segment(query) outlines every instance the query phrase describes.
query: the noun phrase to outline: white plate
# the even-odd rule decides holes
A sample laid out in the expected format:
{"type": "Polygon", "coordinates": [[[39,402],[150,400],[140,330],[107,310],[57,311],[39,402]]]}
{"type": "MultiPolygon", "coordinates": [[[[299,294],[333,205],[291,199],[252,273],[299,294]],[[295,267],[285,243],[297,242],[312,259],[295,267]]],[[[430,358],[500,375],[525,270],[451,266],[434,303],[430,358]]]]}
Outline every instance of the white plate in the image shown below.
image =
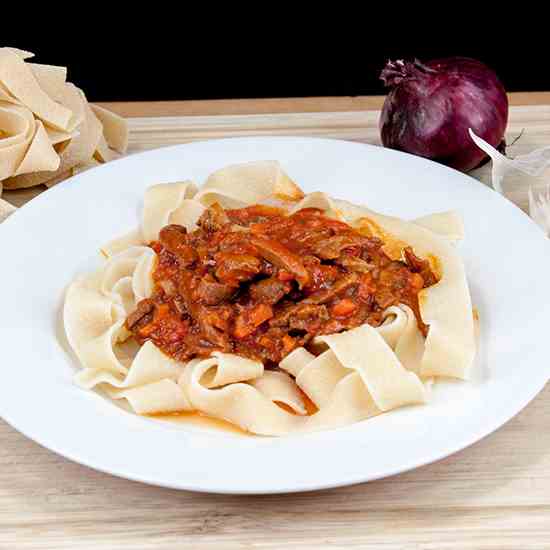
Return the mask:
{"type": "Polygon", "coordinates": [[[246,138],[194,143],[134,155],[77,176],[40,195],[5,222],[0,229],[2,307],[0,413],[13,427],[51,450],[93,468],[127,478],[168,487],[214,492],[253,493],[301,491],[345,485],[387,476],[437,460],[479,440],[513,417],[542,389],[549,376],[548,358],[550,247],[538,228],[514,205],[469,177],[423,159],[376,147],[340,141],[299,138],[246,138]],[[130,414],[97,394],[76,388],[72,382],[76,362],[66,348],[59,317],[65,285],[77,274],[99,264],[96,252],[101,244],[136,225],[145,188],[154,183],[191,178],[200,183],[211,171],[228,164],[259,159],[277,159],[305,191],[321,190],[390,214],[411,218],[441,210],[456,209],[464,216],[467,235],[462,247],[473,298],[481,316],[481,344],[473,382],[437,384],[430,405],[405,408],[345,428],[308,435],[273,438],[248,437],[156,421],[130,414]]]}

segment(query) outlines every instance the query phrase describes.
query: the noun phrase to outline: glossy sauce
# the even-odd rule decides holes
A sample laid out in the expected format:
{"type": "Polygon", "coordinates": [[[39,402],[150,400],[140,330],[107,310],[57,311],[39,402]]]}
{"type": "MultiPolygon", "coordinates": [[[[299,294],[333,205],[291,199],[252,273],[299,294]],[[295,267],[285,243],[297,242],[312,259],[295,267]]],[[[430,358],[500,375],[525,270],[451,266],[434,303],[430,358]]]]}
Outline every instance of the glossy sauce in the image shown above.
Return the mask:
{"type": "Polygon", "coordinates": [[[419,291],[438,282],[428,261],[417,257],[411,248],[404,247],[401,260],[391,259],[383,249],[384,241],[363,235],[347,224],[327,217],[319,209],[303,209],[291,215],[281,210],[260,205],[225,211],[218,205],[212,205],[202,216],[195,231],[188,233],[182,226],[170,225],[161,230],[158,241],[150,244],[157,254],[157,265],[153,274],[155,285],[152,297],[142,301],[127,318],[126,326],[140,344],[150,340],[168,355],[180,361],[209,356],[215,351],[235,354],[262,361],[266,367],[274,367],[296,347],[308,347],[316,335],[338,333],[367,323],[378,327],[383,319],[383,311],[392,305],[407,304],[415,313],[420,330],[426,335],[428,328],[422,321],[418,299],[419,291]]]}
{"type": "MultiPolygon", "coordinates": [[[[236,435],[245,436],[253,435],[251,433],[227,421],[208,416],[198,411],[187,412],[186,410],[173,413],[161,413],[146,415],[150,418],[161,421],[186,426],[195,427],[211,431],[219,431],[236,435]]],[[[300,391],[304,404],[308,416],[314,414],[318,409],[305,393],[300,391]]],[[[275,403],[288,413],[295,414],[291,408],[281,403],[275,403]]]]}

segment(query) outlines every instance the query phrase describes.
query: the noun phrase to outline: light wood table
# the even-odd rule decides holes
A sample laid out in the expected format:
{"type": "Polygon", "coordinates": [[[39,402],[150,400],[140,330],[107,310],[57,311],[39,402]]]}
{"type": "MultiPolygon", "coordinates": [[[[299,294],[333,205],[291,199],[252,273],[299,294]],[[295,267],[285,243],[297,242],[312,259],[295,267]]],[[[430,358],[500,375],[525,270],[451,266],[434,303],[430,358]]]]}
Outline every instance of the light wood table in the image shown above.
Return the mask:
{"type": "MultiPolygon", "coordinates": [[[[289,495],[246,497],[196,494],[152,487],[98,473],[60,457],[28,440],[0,420],[0,550],[25,549],[169,549],[290,548],[456,550],[476,549],[507,550],[550,549],[550,387],[546,388],[524,411],[497,432],[469,448],[439,462],[384,480],[328,491],[289,495]]],[[[108,104],[116,111],[131,118],[131,152],[165,144],[229,135],[271,134],[318,135],[377,142],[376,117],[382,98],[335,98],[108,104]]],[[[525,128],[525,134],[515,147],[516,153],[550,143],[550,93],[513,94],[509,138],[525,128]]],[[[6,193],[3,197],[21,206],[40,191],[31,190],[6,193]]],[[[512,199],[524,207],[524,192],[512,189],[512,199]]]]}

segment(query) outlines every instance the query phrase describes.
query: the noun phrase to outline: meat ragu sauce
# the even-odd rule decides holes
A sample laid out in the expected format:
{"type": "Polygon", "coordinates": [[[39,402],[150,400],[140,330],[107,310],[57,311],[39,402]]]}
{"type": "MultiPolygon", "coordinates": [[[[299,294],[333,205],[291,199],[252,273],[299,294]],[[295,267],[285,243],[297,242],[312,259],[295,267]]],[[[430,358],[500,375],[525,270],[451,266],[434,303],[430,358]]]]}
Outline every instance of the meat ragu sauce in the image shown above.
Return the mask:
{"type": "Polygon", "coordinates": [[[364,236],[346,224],[326,217],[317,209],[303,209],[289,216],[282,210],[260,205],[226,211],[216,204],[205,211],[198,223],[199,228],[188,234],[183,226],[169,225],[161,230],[158,241],[150,244],[159,257],[153,275],[155,285],[152,297],[141,301],[125,323],[140,344],[149,339],[164,352],[178,360],[208,356],[214,351],[230,352],[260,360],[268,366],[279,362],[296,347],[305,346],[316,335],[337,333],[366,323],[377,327],[382,321],[382,313],[387,307],[400,303],[407,304],[415,313],[419,327],[425,335],[427,330],[420,316],[418,304],[418,291],[437,282],[427,261],[419,259],[410,248],[404,250],[403,261],[393,261],[382,251],[383,241],[364,236]]]}

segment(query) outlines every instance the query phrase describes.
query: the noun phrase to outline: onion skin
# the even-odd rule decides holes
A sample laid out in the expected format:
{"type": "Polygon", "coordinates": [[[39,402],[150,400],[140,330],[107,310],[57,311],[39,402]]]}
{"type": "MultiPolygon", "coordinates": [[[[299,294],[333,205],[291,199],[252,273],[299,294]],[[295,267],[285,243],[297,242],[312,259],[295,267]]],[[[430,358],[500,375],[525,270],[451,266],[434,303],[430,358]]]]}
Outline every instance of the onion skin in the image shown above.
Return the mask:
{"type": "Polygon", "coordinates": [[[481,62],[469,58],[455,57],[425,62],[388,62],[380,77],[390,89],[382,110],[379,123],[381,139],[384,146],[424,157],[463,171],[467,171],[479,166],[487,156],[472,141],[468,133],[469,127],[480,137],[495,147],[502,147],[508,116],[508,99],[504,88],[493,71],[481,62]]]}

